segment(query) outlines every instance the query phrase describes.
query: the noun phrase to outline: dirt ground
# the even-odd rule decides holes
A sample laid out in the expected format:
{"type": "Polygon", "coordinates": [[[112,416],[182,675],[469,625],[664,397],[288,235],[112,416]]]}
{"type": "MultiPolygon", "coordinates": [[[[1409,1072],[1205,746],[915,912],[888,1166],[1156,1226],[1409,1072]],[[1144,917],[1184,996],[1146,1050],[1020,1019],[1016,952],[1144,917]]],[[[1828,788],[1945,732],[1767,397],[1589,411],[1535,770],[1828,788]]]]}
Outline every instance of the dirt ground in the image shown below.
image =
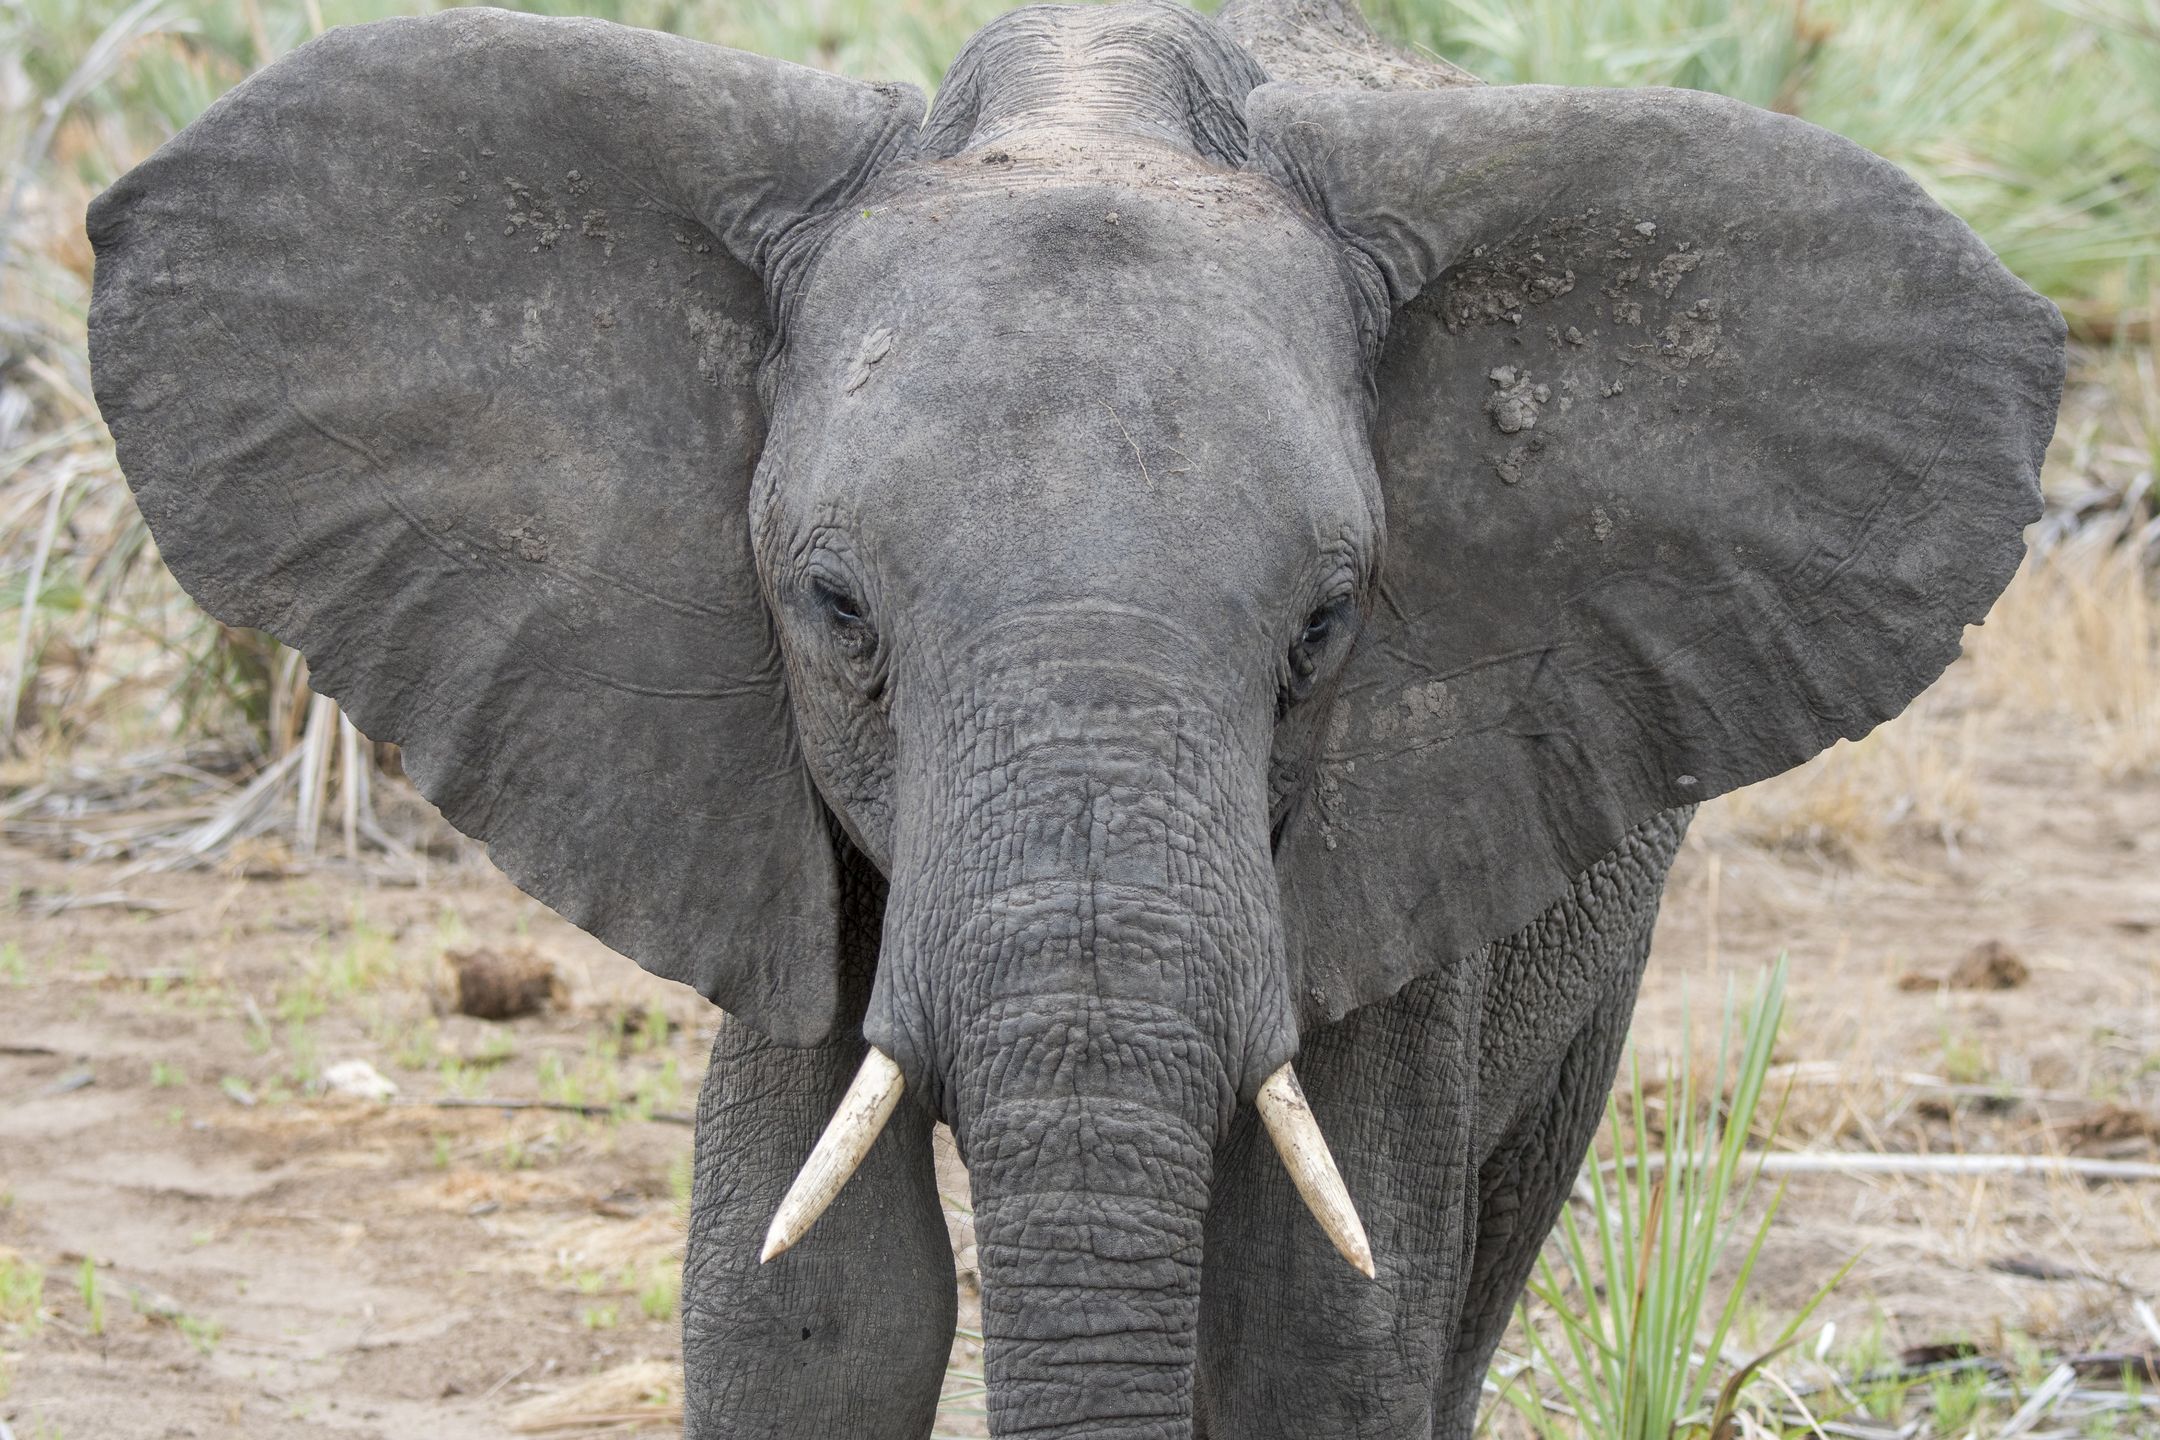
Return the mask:
{"type": "MultiPolygon", "coordinates": [[[[668,1433],[676,1353],[674,1281],[692,1132],[667,1117],[692,1108],[715,1015],[692,995],[646,976],[473,865],[440,866],[423,881],[329,863],[263,879],[228,873],[141,875],[11,847],[0,861],[0,1323],[0,1420],[20,1439],[425,1435],[450,1440],[668,1433]],[[545,957],[563,980],[557,1006],[501,1024],[444,1013],[446,955],[477,950],[545,957]],[[399,1087],[388,1104],[324,1094],[324,1072],[363,1059],[399,1087]],[[477,1098],[629,1106],[614,1116],[428,1105],[477,1098]]],[[[2061,726],[1974,718],[1954,677],[1883,736],[1704,811],[1673,878],[1637,1032],[1650,1058],[1671,1051],[1685,1014],[1711,1023],[1726,983],[1789,953],[1792,991],[1778,1074],[1792,1084],[1781,1148],[2160,1157],[2160,781],[2108,777],[2085,737],[2061,726]],[[1887,813],[1854,803],[1902,786],[1910,802],[1887,813]]],[[[1758,1277],[1762,1323],[1772,1325],[1857,1251],[1861,1260],[1822,1314],[1881,1348],[1967,1338],[1995,1352],[2060,1352],[2144,1343],[2133,1302],[2160,1297],[2160,1184],[1828,1174],[1794,1180],[1758,1277]]],[[[964,1332],[940,1434],[981,1434],[964,1332]]],[[[957,1244],[965,1245],[964,1177],[950,1176],[957,1244]]]]}

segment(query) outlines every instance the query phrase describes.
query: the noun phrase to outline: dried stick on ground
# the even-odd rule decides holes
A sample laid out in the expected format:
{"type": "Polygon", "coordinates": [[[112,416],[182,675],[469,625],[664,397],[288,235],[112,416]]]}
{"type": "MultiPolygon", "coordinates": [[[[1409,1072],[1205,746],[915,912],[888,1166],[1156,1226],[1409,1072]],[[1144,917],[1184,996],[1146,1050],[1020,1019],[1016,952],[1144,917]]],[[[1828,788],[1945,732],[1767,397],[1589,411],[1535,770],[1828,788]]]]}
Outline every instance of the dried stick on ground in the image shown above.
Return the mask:
{"type": "MultiPolygon", "coordinates": [[[[1759,1156],[1762,1173],[1773,1175],[1838,1173],[1863,1174],[1970,1176],[2069,1176],[2091,1180],[2160,1181],[2160,1163],[2033,1155],[1915,1155],[1833,1152],[1786,1152],[1759,1156]]],[[[1645,1157],[1652,1172],[1664,1169],[1664,1156],[1645,1157]]],[[[1606,1162],[1605,1169],[1615,1168],[1614,1162],[1606,1162]]],[[[1697,1163],[1710,1163],[1707,1156],[1697,1163]]]]}

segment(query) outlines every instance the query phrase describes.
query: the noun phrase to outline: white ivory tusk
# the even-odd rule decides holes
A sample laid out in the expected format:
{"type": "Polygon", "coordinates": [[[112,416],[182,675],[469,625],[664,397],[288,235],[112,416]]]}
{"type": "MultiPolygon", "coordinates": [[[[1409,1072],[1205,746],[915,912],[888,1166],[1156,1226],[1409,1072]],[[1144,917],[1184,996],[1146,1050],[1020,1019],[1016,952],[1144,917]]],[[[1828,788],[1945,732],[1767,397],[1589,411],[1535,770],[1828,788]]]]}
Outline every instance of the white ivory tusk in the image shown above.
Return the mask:
{"type": "Polygon", "coordinates": [[[1368,1237],[1291,1065],[1285,1064],[1264,1082],[1255,1099],[1259,1114],[1296,1188],[1335,1247],[1354,1268],[1370,1279],[1377,1274],[1368,1237]]]}
{"type": "Polygon", "coordinates": [[[891,1115],[904,1089],[904,1080],[898,1064],[872,1046],[798,1176],[782,1200],[767,1231],[759,1263],[769,1262],[796,1244],[828,1208],[869,1151],[891,1115]]]}

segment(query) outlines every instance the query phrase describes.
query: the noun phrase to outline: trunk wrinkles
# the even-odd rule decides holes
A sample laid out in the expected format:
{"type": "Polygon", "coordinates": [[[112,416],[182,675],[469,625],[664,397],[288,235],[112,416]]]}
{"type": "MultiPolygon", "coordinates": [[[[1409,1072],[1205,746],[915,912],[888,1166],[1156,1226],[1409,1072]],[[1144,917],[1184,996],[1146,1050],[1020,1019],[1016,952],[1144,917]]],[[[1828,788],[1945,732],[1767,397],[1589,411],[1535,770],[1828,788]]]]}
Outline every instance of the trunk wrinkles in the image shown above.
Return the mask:
{"type": "Polygon", "coordinates": [[[869,1033],[952,1124],[971,1172],[983,1280],[985,1359],[993,1434],[1166,1439],[1191,1435],[1203,1233],[1215,1152],[1238,1105],[1295,1045],[1281,984],[1281,939],[1267,845],[1263,737],[1237,737],[1160,673],[1128,662],[1070,662],[998,671],[961,727],[903,748],[891,903],[869,1033]]]}

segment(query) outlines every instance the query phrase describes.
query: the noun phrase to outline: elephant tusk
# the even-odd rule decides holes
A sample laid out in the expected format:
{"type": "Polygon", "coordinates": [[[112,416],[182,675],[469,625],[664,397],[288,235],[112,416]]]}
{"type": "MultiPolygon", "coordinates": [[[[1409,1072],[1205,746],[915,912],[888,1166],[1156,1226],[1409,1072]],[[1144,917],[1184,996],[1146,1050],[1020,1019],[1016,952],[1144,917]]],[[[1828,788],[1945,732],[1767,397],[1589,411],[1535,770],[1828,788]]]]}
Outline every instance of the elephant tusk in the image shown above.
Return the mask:
{"type": "Polygon", "coordinates": [[[904,1089],[901,1068],[881,1051],[872,1046],[828,1124],[778,1208],[766,1234],[759,1263],[769,1262],[796,1244],[828,1208],[869,1151],[891,1115],[904,1089]]]}
{"type": "Polygon", "coordinates": [[[1262,1084],[1256,1101],[1259,1114],[1296,1188],[1334,1246],[1353,1267],[1369,1279],[1376,1277],[1375,1265],[1368,1237],[1291,1065],[1285,1064],[1262,1084]]]}

